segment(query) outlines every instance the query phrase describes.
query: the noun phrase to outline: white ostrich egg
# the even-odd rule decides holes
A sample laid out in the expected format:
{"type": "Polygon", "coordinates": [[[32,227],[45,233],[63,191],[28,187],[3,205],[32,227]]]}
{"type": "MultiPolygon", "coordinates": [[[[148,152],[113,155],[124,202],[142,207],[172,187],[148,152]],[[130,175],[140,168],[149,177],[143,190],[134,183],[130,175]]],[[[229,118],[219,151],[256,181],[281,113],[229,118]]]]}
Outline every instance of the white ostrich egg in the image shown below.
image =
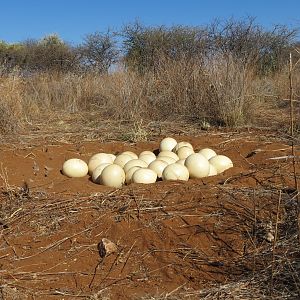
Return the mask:
{"type": "Polygon", "coordinates": [[[159,150],[160,152],[165,151],[172,151],[173,148],[177,145],[177,141],[173,138],[169,137],[167,137],[162,140],[161,141],[159,146],[159,150]]]}
{"type": "Polygon", "coordinates": [[[215,167],[213,167],[215,166],[210,163],[210,170],[208,176],[214,176],[218,174],[218,173],[215,167]]]}
{"type": "Polygon", "coordinates": [[[136,170],[140,169],[142,167],[136,166],[134,166],[128,170],[125,175],[125,180],[126,184],[130,184],[132,182],[132,178],[133,174],[136,170]]]}
{"type": "Polygon", "coordinates": [[[130,169],[135,166],[146,168],[149,165],[146,162],[140,159],[134,159],[129,161],[124,165],[123,170],[124,168],[125,173],[130,169]]]}
{"type": "Polygon", "coordinates": [[[206,159],[210,160],[209,159],[217,155],[215,151],[209,148],[205,148],[201,149],[198,153],[202,154],[206,159]]]}
{"type": "Polygon", "coordinates": [[[153,152],[146,150],[144,151],[142,151],[139,155],[139,157],[145,155],[152,155],[155,159],[156,157],[156,156],[153,152]]]}
{"type": "Polygon", "coordinates": [[[185,165],[187,168],[189,172],[190,176],[190,178],[198,178],[207,177],[209,173],[210,167],[208,160],[202,155],[198,153],[194,153],[187,157],[185,161],[185,165]]]}
{"type": "Polygon", "coordinates": [[[114,161],[116,157],[116,155],[110,153],[106,154],[113,160],[111,161],[114,161]]]}
{"type": "Polygon", "coordinates": [[[93,170],[92,177],[92,181],[95,183],[100,184],[100,176],[103,170],[106,166],[111,165],[111,163],[104,163],[99,165],[93,170]]]}
{"type": "Polygon", "coordinates": [[[233,163],[231,160],[231,159],[224,155],[217,155],[213,157],[209,160],[209,163],[213,165],[217,171],[218,175],[219,174],[232,167],[233,167],[233,163]]]}
{"type": "Polygon", "coordinates": [[[194,150],[191,148],[186,146],[182,146],[184,147],[179,148],[177,152],[177,154],[180,160],[181,159],[185,159],[190,155],[194,153],[194,150]]]}
{"type": "Polygon", "coordinates": [[[191,147],[189,148],[193,149],[193,147],[189,142],[181,141],[183,142],[179,142],[172,150],[173,152],[177,153],[178,149],[185,146],[187,147],[191,147]]]}
{"type": "Polygon", "coordinates": [[[156,158],[158,159],[156,160],[160,160],[166,162],[167,164],[171,164],[176,162],[177,160],[169,156],[161,156],[156,158]]]}
{"type": "Polygon", "coordinates": [[[132,182],[137,183],[149,184],[152,183],[156,182],[157,178],[157,176],[156,172],[150,169],[146,168],[142,168],[135,171],[132,176],[132,182]]]}
{"type": "Polygon", "coordinates": [[[156,157],[148,154],[143,154],[145,155],[141,155],[140,154],[139,159],[142,160],[148,164],[146,165],[148,165],[155,160],[156,160],[156,157]]]}
{"type": "Polygon", "coordinates": [[[70,177],[83,177],[87,175],[88,173],[88,165],[83,160],[75,158],[73,158],[64,162],[62,168],[62,173],[67,176],[70,177]]]}
{"type": "Polygon", "coordinates": [[[127,154],[121,154],[119,155],[118,155],[114,161],[114,164],[116,164],[123,168],[128,161],[133,160],[132,156],[131,156],[127,154]]]}
{"type": "Polygon", "coordinates": [[[161,178],[162,176],[163,171],[168,165],[168,163],[164,161],[157,159],[155,160],[149,164],[148,168],[154,171],[155,172],[156,172],[158,178],[161,178]]]}
{"type": "Polygon", "coordinates": [[[171,151],[163,151],[159,153],[158,156],[158,157],[167,156],[172,158],[176,160],[175,161],[179,160],[179,158],[177,154],[171,151]]]}
{"type": "Polygon", "coordinates": [[[187,181],[189,178],[189,172],[187,168],[180,164],[175,163],[168,165],[164,170],[162,174],[162,179],[165,180],[180,180],[187,181]]]}
{"type": "Polygon", "coordinates": [[[98,154],[94,154],[89,160],[88,165],[88,171],[91,176],[93,172],[96,167],[101,164],[106,163],[113,163],[114,160],[112,156],[106,153],[96,153],[98,154]]]}
{"type": "Polygon", "coordinates": [[[131,151],[125,151],[120,154],[125,154],[131,156],[133,160],[134,159],[138,159],[138,155],[135,153],[131,151]]]}
{"type": "Polygon", "coordinates": [[[181,159],[175,162],[178,164],[180,164],[184,166],[185,164],[185,159],[181,159]]]}
{"type": "Polygon", "coordinates": [[[106,186],[117,188],[121,188],[125,181],[125,173],[123,169],[119,165],[115,164],[111,164],[111,165],[106,166],[103,170],[100,176],[100,183],[106,186]]]}

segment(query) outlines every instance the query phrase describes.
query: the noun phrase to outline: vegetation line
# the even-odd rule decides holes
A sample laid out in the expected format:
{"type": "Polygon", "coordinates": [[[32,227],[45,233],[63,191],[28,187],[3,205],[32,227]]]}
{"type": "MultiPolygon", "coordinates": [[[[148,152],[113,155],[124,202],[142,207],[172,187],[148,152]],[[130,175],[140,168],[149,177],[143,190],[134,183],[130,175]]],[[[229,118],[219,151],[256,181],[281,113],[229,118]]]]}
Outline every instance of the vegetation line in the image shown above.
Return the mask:
{"type": "MultiPolygon", "coordinates": [[[[102,112],[102,119],[132,121],[133,130],[125,139],[135,140],[147,138],[147,124],[166,120],[181,121],[199,125],[204,131],[215,126],[229,127],[254,126],[261,128],[278,123],[278,127],[287,133],[288,106],[281,100],[289,98],[289,89],[287,80],[289,53],[297,45],[296,36],[297,30],[277,25],[271,31],[254,22],[254,18],[249,18],[242,21],[229,20],[201,26],[145,26],[139,23],[128,24],[117,32],[96,32],[85,36],[81,44],[72,46],[56,35],[48,35],[39,40],[29,40],[13,44],[0,40],[0,136],[21,131],[25,127],[39,125],[38,120],[60,119],[75,113],[80,114],[102,112]],[[278,109],[285,112],[284,119],[278,109]]],[[[299,106],[300,84],[299,69],[294,68],[293,130],[296,137],[298,131],[297,122],[299,106]]],[[[61,132],[66,123],[62,122],[57,130],[61,132]]]]}

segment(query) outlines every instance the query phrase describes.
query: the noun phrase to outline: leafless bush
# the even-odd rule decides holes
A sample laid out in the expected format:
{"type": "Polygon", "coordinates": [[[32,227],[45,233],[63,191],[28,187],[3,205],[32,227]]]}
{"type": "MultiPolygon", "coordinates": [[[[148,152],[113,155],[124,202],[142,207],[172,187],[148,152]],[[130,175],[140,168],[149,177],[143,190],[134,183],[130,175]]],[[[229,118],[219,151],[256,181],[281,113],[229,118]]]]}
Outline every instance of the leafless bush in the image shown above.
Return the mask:
{"type": "Polygon", "coordinates": [[[107,73],[109,69],[113,64],[117,62],[118,58],[118,52],[116,44],[115,34],[108,31],[106,33],[96,32],[95,33],[86,35],[82,44],[77,48],[77,52],[79,56],[80,65],[88,70],[92,70],[98,73],[107,73]]]}
{"type": "Polygon", "coordinates": [[[125,62],[128,67],[143,73],[149,71],[155,71],[162,57],[166,57],[174,61],[184,58],[188,61],[191,59],[208,60],[217,55],[226,56],[230,56],[238,60],[245,65],[251,64],[255,69],[258,74],[263,75],[270,74],[280,70],[286,63],[288,59],[288,55],[296,35],[297,29],[290,29],[285,26],[276,25],[272,30],[267,30],[255,22],[254,18],[249,17],[242,21],[233,19],[222,21],[215,21],[208,25],[204,26],[189,27],[179,26],[167,27],[163,26],[149,27],[144,26],[139,23],[130,24],[124,27],[122,33],[124,37],[123,48],[125,56],[125,62]]]}
{"type": "Polygon", "coordinates": [[[267,30],[255,22],[255,18],[249,17],[244,20],[229,19],[224,21],[216,21],[211,24],[209,30],[211,34],[214,52],[221,53],[224,55],[231,55],[233,58],[238,59],[245,64],[252,64],[255,68],[257,73],[261,75],[271,74],[280,70],[285,65],[288,60],[288,55],[297,32],[297,29],[289,29],[288,27],[280,25],[275,25],[272,30],[267,30]]]}
{"type": "Polygon", "coordinates": [[[162,63],[161,58],[167,58],[176,61],[180,60],[184,58],[188,61],[191,59],[200,58],[204,57],[209,48],[209,34],[205,26],[201,27],[175,26],[169,28],[164,26],[150,27],[146,27],[137,22],[136,23],[126,25],[122,31],[123,39],[124,62],[129,69],[144,73],[150,71],[155,72],[160,64],[162,63]]]}

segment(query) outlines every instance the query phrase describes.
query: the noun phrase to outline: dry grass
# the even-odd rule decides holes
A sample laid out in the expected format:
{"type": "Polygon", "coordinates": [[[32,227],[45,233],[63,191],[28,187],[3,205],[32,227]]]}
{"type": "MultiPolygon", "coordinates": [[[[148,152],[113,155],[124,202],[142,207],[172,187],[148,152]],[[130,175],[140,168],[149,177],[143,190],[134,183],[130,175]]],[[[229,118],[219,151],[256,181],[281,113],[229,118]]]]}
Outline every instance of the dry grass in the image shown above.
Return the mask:
{"type": "Polygon", "coordinates": [[[6,132],[13,132],[17,131],[21,127],[23,123],[26,118],[23,114],[23,101],[22,97],[23,91],[23,83],[21,79],[18,74],[12,74],[7,77],[0,77],[0,134],[6,132]]]}
{"type": "MultiPolygon", "coordinates": [[[[286,70],[277,75],[261,78],[255,75],[250,66],[245,66],[229,57],[216,57],[206,64],[195,61],[182,61],[174,62],[166,61],[156,69],[154,74],[150,72],[142,76],[130,71],[119,71],[109,75],[81,74],[41,74],[26,78],[21,77],[18,73],[1,78],[0,101],[0,132],[15,132],[28,122],[38,119],[42,112],[44,117],[58,111],[67,114],[89,111],[98,111],[103,115],[103,119],[116,118],[120,120],[129,120],[137,124],[142,121],[186,120],[192,123],[218,125],[234,127],[242,125],[258,124],[262,126],[270,126],[268,118],[278,115],[279,111],[285,112],[288,102],[281,99],[286,99],[288,94],[288,83],[286,70]]],[[[296,72],[294,76],[295,94],[298,101],[300,92],[297,84],[300,80],[300,76],[296,72]]],[[[295,116],[299,111],[300,105],[297,101],[295,116]]],[[[144,138],[144,133],[138,132],[137,136],[144,138]]],[[[280,122],[281,115],[276,121],[280,122]]],[[[137,131],[142,128],[138,125],[137,131]]]]}

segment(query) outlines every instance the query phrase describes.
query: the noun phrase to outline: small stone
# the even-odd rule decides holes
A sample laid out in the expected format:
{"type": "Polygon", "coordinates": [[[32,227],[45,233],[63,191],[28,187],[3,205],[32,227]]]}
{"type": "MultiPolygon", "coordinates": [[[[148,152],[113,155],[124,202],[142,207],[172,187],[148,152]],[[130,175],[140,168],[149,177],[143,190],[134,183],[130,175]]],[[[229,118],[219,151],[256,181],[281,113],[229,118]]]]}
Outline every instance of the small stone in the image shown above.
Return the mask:
{"type": "Polygon", "coordinates": [[[266,235],[266,237],[265,237],[267,241],[271,243],[272,242],[274,241],[274,235],[270,232],[269,231],[266,235]]]}
{"type": "Polygon", "coordinates": [[[118,251],[116,244],[109,240],[105,238],[102,238],[101,242],[98,245],[98,249],[100,257],[103,258],[109,255],[114,253],[118,251]]]}

